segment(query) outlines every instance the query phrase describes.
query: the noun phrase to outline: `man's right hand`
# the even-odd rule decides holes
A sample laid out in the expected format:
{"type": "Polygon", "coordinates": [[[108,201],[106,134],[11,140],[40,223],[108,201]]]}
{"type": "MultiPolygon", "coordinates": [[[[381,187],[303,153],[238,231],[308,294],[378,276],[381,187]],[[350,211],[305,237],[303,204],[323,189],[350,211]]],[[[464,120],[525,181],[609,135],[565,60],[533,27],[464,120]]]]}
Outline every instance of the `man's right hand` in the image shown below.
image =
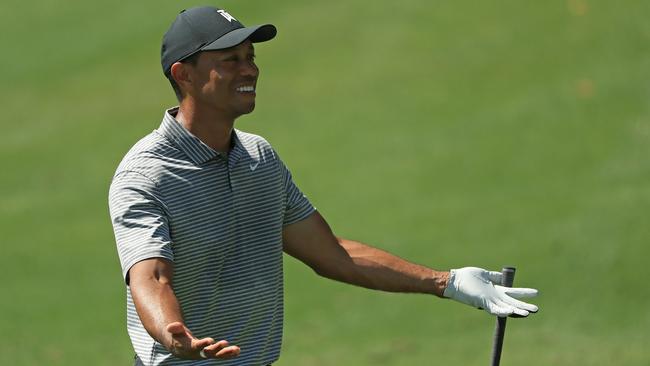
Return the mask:
{"type": "Polygon", "coordinates": [[[240,352],[240,348],[235,345],[230,346],[228,341],[224,340],[216,342],[211,338],[196,339],[186,326],[180,322],[174,322],[167,325],[165,329],[165,345],[169,351],[179,358],[188,359],[197,359],[212,358],[227,359],[237,357],[240,352]]]}

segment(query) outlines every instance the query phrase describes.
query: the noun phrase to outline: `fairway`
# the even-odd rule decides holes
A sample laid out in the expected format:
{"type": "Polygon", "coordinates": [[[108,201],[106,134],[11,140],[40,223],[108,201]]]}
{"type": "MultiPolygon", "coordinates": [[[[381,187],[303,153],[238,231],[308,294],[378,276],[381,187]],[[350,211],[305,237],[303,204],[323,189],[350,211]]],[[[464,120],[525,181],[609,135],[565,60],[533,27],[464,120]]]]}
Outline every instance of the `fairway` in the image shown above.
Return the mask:
{"type": "MultiPolygon", "coordinates": [[[[271,22],[279,28],[276,40],[255,46],[260,73],[255,112],[238,120],[236,127],[269,139],[292,172],[294,180],[340,236],[366,242],[418,263],[440,269],[476,266],[498,270],[505,264],[517,267],[515,286],[538,287],[540,312],[527,319],[508,320],[501,365],[650,365],[650,293],[648,264],[650,233],[650,2],[634,0],[623,3],[587,0],[528,2],[509,0],[493,2],[408,0],[385,5],[367,0],[302,1],[227,1],[209,3],[229,10],[247,25],[271,22]]],[[[0,27],[6,49],[0,61],[0,95],[4,111],[0,149],[0,214],[2,290],[0,308],[4,341],[0,343],[0,365],[131,365],[133,354],[125,323],[125,293],[107,206],[108,187],[118,162],[137,140],[159,126],[165,108],[175,105],[174,95],[160,68],[160,38],[179,10],[206,2],[144,1],[102,4],[72,0],[61,3],[8,1],[0,27]]],[[[374,365],[486,365],[489,359],[495,318],[457,303],[426,296],[375,292],[322,279],[296,260],[285,256],[285,321],[283,351],[277,366],[374,365]]]]}

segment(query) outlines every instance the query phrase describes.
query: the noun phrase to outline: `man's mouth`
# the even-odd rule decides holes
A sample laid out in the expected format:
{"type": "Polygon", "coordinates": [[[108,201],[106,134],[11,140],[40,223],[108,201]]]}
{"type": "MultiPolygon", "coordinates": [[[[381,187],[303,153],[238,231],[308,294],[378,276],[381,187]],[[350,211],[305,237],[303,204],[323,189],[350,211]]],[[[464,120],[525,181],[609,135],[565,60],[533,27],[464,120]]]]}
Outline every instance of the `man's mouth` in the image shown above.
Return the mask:
{"type": "Polygon", "coordinates": [[[236,88],[236,91],[244,93],[254,93],[255,91],[255,87],[251,85],[252,86],[241,86],[236,88]]]}

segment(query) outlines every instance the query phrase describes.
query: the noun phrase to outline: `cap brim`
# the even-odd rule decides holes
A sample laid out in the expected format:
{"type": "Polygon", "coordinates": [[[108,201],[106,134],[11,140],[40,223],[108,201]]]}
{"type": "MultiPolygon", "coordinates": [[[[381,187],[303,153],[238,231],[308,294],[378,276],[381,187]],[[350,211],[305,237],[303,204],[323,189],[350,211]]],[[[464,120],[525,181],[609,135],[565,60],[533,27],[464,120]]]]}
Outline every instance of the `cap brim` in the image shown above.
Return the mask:
{"type": "Polygon", "coordinates": [[[215,50],[219,50],[233,47],[249,39],[254,43],[267,41],[272,39],[277,35],[277,30],[275,26],[271,24],[262,25],[240,28],[232,31],[226,34],[209,44],[201,48],[202,51],[215,50]]]}

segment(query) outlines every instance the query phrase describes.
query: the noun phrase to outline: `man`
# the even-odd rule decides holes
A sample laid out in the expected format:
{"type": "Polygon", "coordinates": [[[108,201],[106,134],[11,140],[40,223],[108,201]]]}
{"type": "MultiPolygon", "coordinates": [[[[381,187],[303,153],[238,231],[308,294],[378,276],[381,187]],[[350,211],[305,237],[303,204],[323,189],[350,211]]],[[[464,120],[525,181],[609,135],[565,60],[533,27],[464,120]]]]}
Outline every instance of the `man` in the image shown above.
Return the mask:
{"type": "Polygon", "coordinates": [[[137,354],[136,364],[161,365],[217,364],[222,365],[267,365],[278,360],[281,345],[283,314],[282,252],[286,253],[305,263],[321,276],[372,289],[396,292],[427,293],[456,300],[501,316],[512,315],[526,316],[538,308],[508,296],[525,297],[537,294],[534,289],[506,289],[493,285],[500,280],[500,273],[471,267],[448,271],[438,271],[408,262],[383,251],[358,242],[336,237],[326,222],[292,181],[290,172],[267,141],[260,137],[234,129],[235,118],[254,111],[259,71],[255,63],[254,43],[268,41],[276,36],[276,28],[269,24],[247,28],[225,10],[200,6],[181,12],[163,37],[161,64],[179,99],[179,107],[167,110],[160,127],[137,143],[127,154],[116,171],[109,194],[110,208],[122,270],[127,286],[127,313],[128,331],[137,354]]]}

